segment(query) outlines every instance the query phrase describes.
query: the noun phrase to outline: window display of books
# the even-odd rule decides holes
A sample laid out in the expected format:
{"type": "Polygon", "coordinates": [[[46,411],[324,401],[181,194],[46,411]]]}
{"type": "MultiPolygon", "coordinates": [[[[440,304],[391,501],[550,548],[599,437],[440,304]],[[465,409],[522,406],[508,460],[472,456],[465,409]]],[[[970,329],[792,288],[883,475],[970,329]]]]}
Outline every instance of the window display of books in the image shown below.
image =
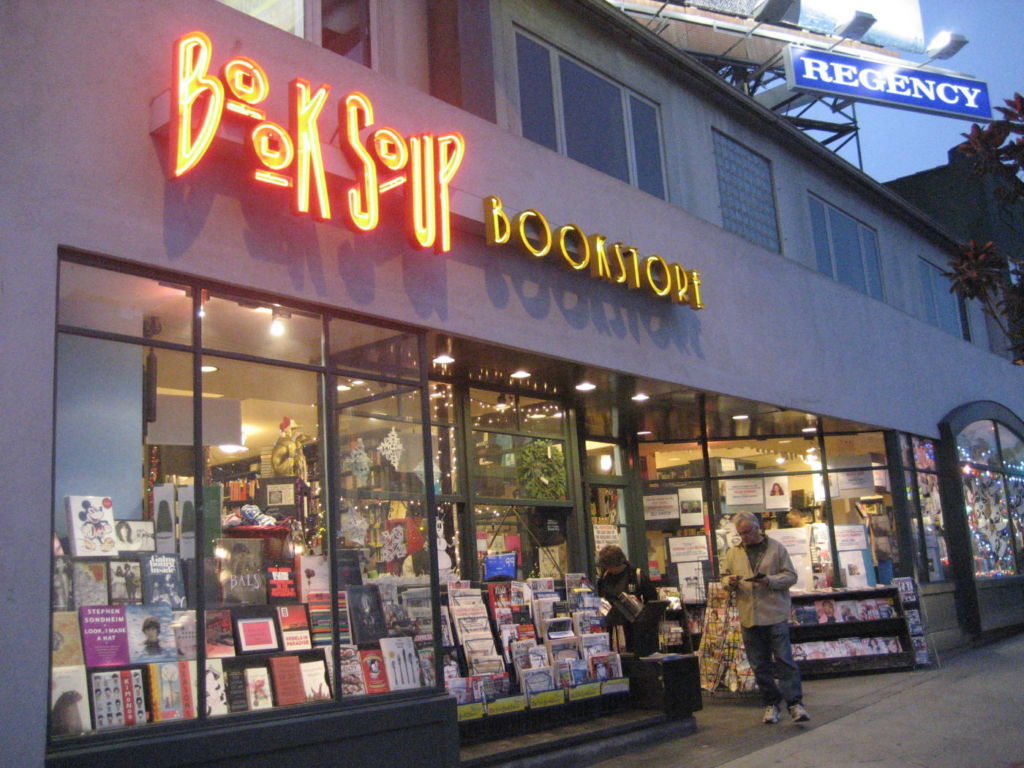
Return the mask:
{"type": "MultiPolygon", "coordinates": [[[[423,582],[389,576],[364,580],[358,557],[339,557],[338,590],[332,607],[330,558],[321,554],[267,558],[268,540],[227,536],[213,540],[205,572],[197,568],[195,558],[183,556],[182,541],[174,525],[155,526],[153,521],[119,520],[109,497],[68,497],[64,506],[70,534],[54,548],[52,601],[51,736],[65,737],[155,723],[298,705],[341,697],[412,689],[435,685],[432,600],[423,582]],[[199,581],[205,583],[205,610],[197,617],[194,599],[199,581]],[[340,645],[340,685],[336,686],[330,646],[340,645]],[[204,647],[197,648],[197,619],[203,623],[204,647]],[[196,668],[203,658],[206,672],[200,687],[196,668]],[[206,702],[197,700],[203,688],[206,702]]],[[[482,623],[468,612],[455,631],[470,644],[475,674],[505,673],[504,662],[493,643],[484,605],[482,623]]],[[[155,493],[163,509],[176,510],[175,486],[161,485],[155,493]]]]}

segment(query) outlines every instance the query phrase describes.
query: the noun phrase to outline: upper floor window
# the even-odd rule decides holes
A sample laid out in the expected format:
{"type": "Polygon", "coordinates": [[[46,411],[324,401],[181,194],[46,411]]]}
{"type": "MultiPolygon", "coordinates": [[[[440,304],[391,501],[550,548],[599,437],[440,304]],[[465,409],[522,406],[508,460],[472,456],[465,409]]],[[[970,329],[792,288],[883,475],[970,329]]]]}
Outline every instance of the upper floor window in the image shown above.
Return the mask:
{"type": "Polygon", "coordinates": [[[771,169],[766,159],[715,130],[713,134],[713,141],[724,228],[748,240],[777,252],[780,248],[771,169]]]}
{"type": "Polygon", "coordinates": [[[658,107],[625,88],[549,47],[517,32],[516,41],[522,135],[529,139],[661,198],[665,197],[658,107]]]}
{"type": "Polygon", "coordinates": [[[924,320],[953,335],[967,339],[969,335],[962,317],[962,304],[956,295],[950,291],[950,283],[943,275],[941,269],[923,258],[918,259],[918,271],[922,289],[924,308],[924,320]]]}
{"type": "Polygon", "coordinates": [[[218,0],[229,6],[299,37],[318,43],[323,47],[370,67],[370,0],[218,0]]]}
{"type": "Polygon", "coordinates": [[[877,232],[813,195],[809,199],[815,249],[819,271],[842,283],[879,300],[884,299],[879,258],[877,232]]]}

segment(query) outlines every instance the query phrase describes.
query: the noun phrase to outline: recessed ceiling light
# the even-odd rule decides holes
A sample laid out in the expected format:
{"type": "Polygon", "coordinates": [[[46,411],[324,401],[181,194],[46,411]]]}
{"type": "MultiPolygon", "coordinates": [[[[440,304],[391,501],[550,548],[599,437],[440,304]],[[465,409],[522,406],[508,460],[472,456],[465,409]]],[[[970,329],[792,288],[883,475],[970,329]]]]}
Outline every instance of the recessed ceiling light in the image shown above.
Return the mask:
{"type": "Polygon", "coordinates": [[[341,383],[340,383],[336,386],[337,391],[347,391],[351,390],[351,387],[345,384],[341,383]]]}
{"type": "Polygon", "coordinates": [[[522,369],[518,369],[509,376],[514,379],[523,379],[531,377],[531,373],[522,369]]]}
{"type": "Polygon", "coordinates": [[[630,398],[635,401],[640,402],[648,400],[650,396],[643,392],[639,392],[630,398]]]}
{"type": "Polygon", "coordinates": [[[358,380],[352,380],[351,383],[352,386],[361,386],[365,384],[364,380],[360,380],[356,379],[358,380]]]}
{"type": "Polygon", "coordinates": [[[443,353],[438,355],[433,359],[432,363],[439,365],[445,365],[454,363],[455,359],[451,355],[446,353],[443,353]]]}
{"type": "Polygon", "coordinates": [[[201,373],[209,373],[216,372],[220,369],[216,366],[210,365],[201,365],[201,373]]]}
{"type": "Polygon", "coordinates": [[[805,433],[816,433],[818,428],[814,427],[806,427],[801,429],[801,431],[805,433]]]}
{"type": "Polygon", "coordinates": [[[596,389],[596,385],[588,381],[584,381],[576,385],[576,390],[585,392],[590,391],[596,389]]]}
{"type": "Polygon", "coordinates": [[[650,435],[653,433],[649,430],[642,430],[635,433],[639,436],[643,436],[650,435]]]}
{"type": "Polygon", "coordinates": [[[732,419],[738,421],[747,420],[749,419],[749,415],[745,414],[737,414],[732,416],[732,419]]]}

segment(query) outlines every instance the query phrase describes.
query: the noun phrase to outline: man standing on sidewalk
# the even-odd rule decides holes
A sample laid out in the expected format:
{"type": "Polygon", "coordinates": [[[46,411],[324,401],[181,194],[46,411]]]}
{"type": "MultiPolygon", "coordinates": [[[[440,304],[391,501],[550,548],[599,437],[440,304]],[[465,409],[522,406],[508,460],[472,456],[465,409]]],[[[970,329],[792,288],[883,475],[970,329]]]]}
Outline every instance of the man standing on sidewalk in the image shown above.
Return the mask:
{"type": "Polygon", "coordinates": [[[744,646],[765,706],[763,723],[773,724],[778,722],[781,703],[785,703],[794,722],[805,722],[810,718],[803,705],[800,673],[791,651],[789,631],[790,598],[789,589],[798,579],[789,554],[782,545],[764,535],[758,518],[752,513],[741,511],[732,518],[742,544],[729,548],[720,566],[724,588],[736,593],[744,646]]]}

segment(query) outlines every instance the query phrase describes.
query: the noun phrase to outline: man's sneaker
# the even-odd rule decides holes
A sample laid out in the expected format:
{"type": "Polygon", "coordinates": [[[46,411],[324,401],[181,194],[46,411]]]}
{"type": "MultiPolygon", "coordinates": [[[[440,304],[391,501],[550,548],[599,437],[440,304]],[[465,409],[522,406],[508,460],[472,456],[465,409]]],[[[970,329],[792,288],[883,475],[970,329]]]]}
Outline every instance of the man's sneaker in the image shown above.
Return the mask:
{"type": "Polygon", "coordinates": [[[779,707],[776,703],[765,707],[762,721],[766,724],[774,724],[778,722],[779,718],[779,707]]]}
{"type": "Polygon", "coordinates": [[[796,703],[788,706],[788,711],[794,722],[805,722],[810,720],[809,715],[802,703],[796,703]]]}

